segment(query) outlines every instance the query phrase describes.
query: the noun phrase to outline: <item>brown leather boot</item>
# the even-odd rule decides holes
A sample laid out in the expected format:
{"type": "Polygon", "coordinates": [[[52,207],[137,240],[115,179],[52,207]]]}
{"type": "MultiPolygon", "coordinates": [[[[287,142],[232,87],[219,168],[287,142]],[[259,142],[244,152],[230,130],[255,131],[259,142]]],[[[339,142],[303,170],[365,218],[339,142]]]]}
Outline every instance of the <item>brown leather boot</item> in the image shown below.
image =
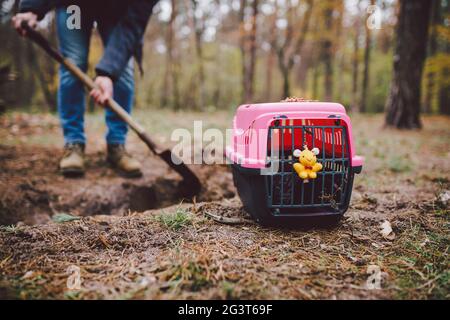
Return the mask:
{"type": "Polygon", "coordinates": [[[71,177],[81,176],[85,173],[84,156],[84,152],[85,146],[82,144],[75,143],[73,144],[66,144],[64,148],[65,152],[60,162],[59,167],[61,172],[64,176],[71,177]]]}
{"type": "Polygon", "coordinates": [[[124,145],[116,144],[118,145],[108,145],[108,154],[107,159],[113,167],[119,171],[123,176],[130,178],[136,178],[142,176],[141,165],[139,162],[130,155],[127,152],[124,145]]]}

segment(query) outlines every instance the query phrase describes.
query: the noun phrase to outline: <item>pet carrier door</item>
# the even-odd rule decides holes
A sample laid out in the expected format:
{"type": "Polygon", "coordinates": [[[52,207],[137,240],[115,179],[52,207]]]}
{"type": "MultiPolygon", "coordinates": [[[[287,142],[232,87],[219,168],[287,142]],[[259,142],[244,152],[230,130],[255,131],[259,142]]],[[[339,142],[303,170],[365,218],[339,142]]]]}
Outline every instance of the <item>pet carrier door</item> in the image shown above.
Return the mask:
{"type": "Polygon", "coordinates": [[[273,122],[269,129],[268,146],[268,157],[272,171],[266,177],[267,205],[273,215],[299,215],[323,213],[327,212],[334,213],[344,213],[348,206],[350,191],[352,187],[353,176],[351,172],[347,129],[341,120],[327,119],[313,120],[297,119],[280,119],[273,122]],[[317,173],[317,178],[306,181],[299,178],[292,165],[299,160],[294,155],[294,150],[303,148],[305,146],[311,149],[318,148],[317,162],[322,163],[323,169],[317,173]]]}

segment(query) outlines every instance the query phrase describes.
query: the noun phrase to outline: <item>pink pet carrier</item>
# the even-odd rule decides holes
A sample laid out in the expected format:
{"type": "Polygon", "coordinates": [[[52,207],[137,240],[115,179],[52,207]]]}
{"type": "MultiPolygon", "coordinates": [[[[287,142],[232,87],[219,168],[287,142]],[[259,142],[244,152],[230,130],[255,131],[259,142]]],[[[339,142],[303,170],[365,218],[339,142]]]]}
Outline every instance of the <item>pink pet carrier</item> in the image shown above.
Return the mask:
{"type": "Polygon", "coordinates": [[[233,121],[233,138],[225,153],[232,167],[234,182],[245,208],[255,220],[264,225],[313,221],[319,220],[327,223],[339,221],[348,208],[351,195],[354,175],[362,170],[363,158],[355,154],[355,147],[353,142],[351,122],[343,106],[336,103],[306,102],[282,102],[275,103],[243,105],[239,107],[233,121]],[[301,179],[294,169],[294,163],[298,162],[298,150],[302,150],[306,147],[316,153],[317,162],[322,166],[315,179],[301,179]]]}

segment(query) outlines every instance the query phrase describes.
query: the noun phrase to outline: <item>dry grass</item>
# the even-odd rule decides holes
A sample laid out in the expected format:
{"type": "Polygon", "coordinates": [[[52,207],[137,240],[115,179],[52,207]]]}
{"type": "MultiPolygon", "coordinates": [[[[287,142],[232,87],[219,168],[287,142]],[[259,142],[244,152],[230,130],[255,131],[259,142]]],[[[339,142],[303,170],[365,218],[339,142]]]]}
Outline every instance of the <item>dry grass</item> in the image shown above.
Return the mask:
{"type": "MultiPolygon", "coordinates": [[[[449,244],[449,205],[442,202],[442,195],[450,191],[450,122],[449,118],[433,117],[425,118],[425,130],[412,132],[381,129],[382,120],[380,116],[354,116],[353,120],[358,151],[367,158],[363,173],[356,178],[351,208],[341,226],[331,230],[284,230],[263,228],[253,223],[234,226],[218,224],[207,217],[204,212],[240,217],[245,215],[237,198],[213,203],[183,204],[164,209],[118,216],[97,216],[59,223],[54,222],[33,226],[18,225],[0,229],[0,295],[19,298],[114,299],[216,298],[261,299],[267,298],[288,299],[377,299],[381,298],[450,299],[449,244]],[[81,268],[82,285],[80,290],[67,290],[66,283],[69,275],[67,270],[72,264],[81,268]],[[381,290],[367,290],[368,268],[372,265],[379,266],[381,273],[381,290]],[[380,225],[385,220],[389,221],[395,234],[395,238],[387,239],[380,234],[380,225]]],[[[0,134],[4,134],[10,128],[3,126],[0,134]]],[[[158,125],[171,127],[169,122],[158,125]]]]}

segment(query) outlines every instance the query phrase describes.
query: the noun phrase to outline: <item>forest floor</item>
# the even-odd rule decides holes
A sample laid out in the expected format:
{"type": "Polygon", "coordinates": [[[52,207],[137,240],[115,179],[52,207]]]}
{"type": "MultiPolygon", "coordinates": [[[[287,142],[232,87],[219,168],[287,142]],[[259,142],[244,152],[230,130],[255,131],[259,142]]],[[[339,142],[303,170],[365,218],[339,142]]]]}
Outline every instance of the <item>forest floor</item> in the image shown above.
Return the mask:
{"type": "MultiPolygon", "coordinates": [[[[87,173],[85,177],[71,180],[60,177],[57,168],[62,142],[57,119],[52,115],[12,113],[0,117],[0,266],[0,298],[67,299],[173,299],[195,298],[280,299],[423,299],[450,299],[449,240],[450,156],[450,117],[424,117],[424,130],[411,132],[383,129],[381,115],[352,117],[358,153],[366,157],[363,174],[356,176],[350,209],[341,224],[331,229],[293,230],[263,228],[248,220],[233,185],[231,171],[225,166],[192,166],[204,184],[204,188],[195,201],[182,201],[179,192],[179,177],[150,153],[134,135],[130,134],[129,150],[145,164],[144,177],[136,180],[128,180],[118,176],[104,162],[103,120],[101,114],[87,115],[87,173]],[[210,214],[243,218],[244,223],[237,225],[220,224],[209,218],[210,214]],[[80,269],[81,285],[79,289],[68,289],[68,282],[73,281],[74,271],[80,269]],[[369,283],[380,284],[380,288],[370,288],[369,283]]],[[[230,125],[232,115],[226,112],[205,114],[158,111],[145,112],[137,110],[137,117],[160,143],[168,144],[172,128],[185,127],[192,130],[193,120],[204,119],[204,128],[215,127],[223,129],[230,125]]]]}

